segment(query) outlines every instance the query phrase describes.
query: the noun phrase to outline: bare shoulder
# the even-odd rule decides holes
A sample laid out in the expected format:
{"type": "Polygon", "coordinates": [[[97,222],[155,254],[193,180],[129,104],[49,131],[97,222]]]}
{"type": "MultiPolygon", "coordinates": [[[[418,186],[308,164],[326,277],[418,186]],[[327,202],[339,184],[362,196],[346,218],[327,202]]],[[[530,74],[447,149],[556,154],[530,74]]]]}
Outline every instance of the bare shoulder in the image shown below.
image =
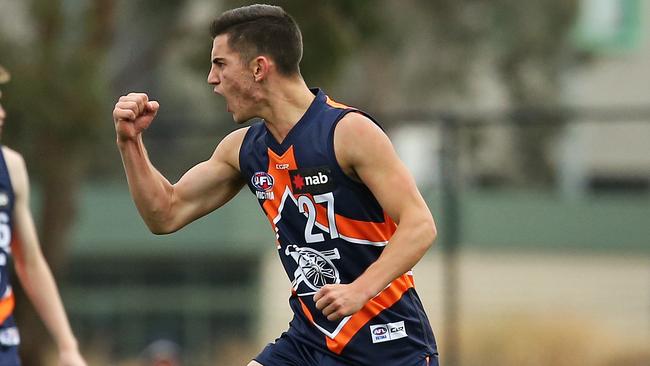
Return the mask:
{"type": "Polygon", "coordinates": [[[353,112],[347,114],[340,120],[335,129],[334,134],[334,149],[337,161],[346,174],[355,179],[359,178],[357,172],[359,165],[374,161],[377,156],[386,157],[393,153],[392,146],[387,135],[374,121],[362,114],[353,112]]]}
{"type": "Polygon", "coordinates": [[[335,132],[335,137],[346,139],[364,138],[371,137],[374,135],[386,135],[383,131],[376,123],[366,116],[360,113],[354,112],[349,112],[337,124],[335,132]]]}
{"type": "Polygon", "coordinates": [[[219,145],[220,146],[224,146],[229,149],[233,149],[239,151],[239,149],[247,132],[250,127],[244,127],[231,132],[225,136],[219,145]]]}
{"type": "Polygon", "coordinates": [[[28,182],[27,172],[24,159],[20,153],[6,146],[2,146],[2,151],[7,167],[12,184],[14,192],[17,196],[21,196],[26,191],[28,182]]]}
{"type": "Polygon", "coordinates": [[[376,123],[366,116],[360,113],[352,112],[347,114],[340,120],[335,129],[334,134],[334,140],[335,152],[338,158],[344,158],[343,154],[351,155],[356,158],[366,156],[370,153],[370,149],[374,150],[388,147],[392,147],[389,139],[385,132],[376,123]]]}
{"type": "Polygon", "coordinates": [[[25,164],[23,156],[18,152],[6,146],[2,146],[2,152],[9,171],[11,178],[15,177],[17,172],[21,170],[25,169],[25,164]]]}
{"type": "Polygon", "coordinates": [[[235,130],[224,137],[217,147],[212,157],[212,160],[225,162],[239,171],[239,152],[245,136],[250,127],[246,127],[235,130]]]}

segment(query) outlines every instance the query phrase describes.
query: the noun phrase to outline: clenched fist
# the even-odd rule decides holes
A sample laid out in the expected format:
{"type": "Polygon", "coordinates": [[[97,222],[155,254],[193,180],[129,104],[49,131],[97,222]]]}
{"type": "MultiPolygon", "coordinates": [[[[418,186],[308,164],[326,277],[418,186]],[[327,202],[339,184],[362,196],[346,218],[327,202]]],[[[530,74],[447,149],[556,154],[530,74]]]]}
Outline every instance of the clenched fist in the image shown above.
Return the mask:
{"type": "Polygon", "coordinates": [[[159,108],[159,103],[156,101],[150,101],[146,93],[129,93],[128,95],[120,97],[113,111],[113,115],[118,142],[123,142],[136,139],[145,129],[147,129],[153,120],[159,108]]]}

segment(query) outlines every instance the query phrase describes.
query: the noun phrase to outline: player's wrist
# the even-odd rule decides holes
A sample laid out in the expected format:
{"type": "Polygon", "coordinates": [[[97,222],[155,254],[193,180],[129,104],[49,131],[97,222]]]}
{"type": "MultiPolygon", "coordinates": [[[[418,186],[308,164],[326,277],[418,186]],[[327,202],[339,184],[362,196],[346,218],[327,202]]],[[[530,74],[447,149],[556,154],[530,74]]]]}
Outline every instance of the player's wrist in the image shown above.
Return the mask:
{"type": "Polygon", "coordinates": [[[128,148],[133,146],[137,146],[142,141],[141,138],[141,134],[133,135],[135,136],[124,135],[118,134],[116,138],[116,143],[119,149],[124,150],[128,148]]]}
{"type": "Polygon", "coordinates": [[[376,296],[379,291],[374,290],[372,285],[364,283],[363,278],[362,279],[361,277],[352,283],[355,288],[355,292],[356,292],[362,295],[365,301],[363,302],[366,302],[370,300],[376,296]]]}
{"type": "Polygon", "coordinates": [[[118,146],[122,146],[130,143],[134,143],[137,142],[137,138],[136,137],[120,135],[118,134],[116,138],[116,142],[118,146]]]}

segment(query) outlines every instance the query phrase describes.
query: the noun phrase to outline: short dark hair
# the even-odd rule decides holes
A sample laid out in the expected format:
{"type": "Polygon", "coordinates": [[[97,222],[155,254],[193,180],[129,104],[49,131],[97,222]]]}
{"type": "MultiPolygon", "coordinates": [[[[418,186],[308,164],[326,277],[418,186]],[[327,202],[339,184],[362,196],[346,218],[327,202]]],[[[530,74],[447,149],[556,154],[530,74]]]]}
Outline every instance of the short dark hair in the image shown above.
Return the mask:
{"type": "Polygon", "coordinates": [[[278,6],[256,4],[229,10],[223,13],[212,22],[210,29],[213,38],[223,34],[228,34],[228,45],[240,54],[244,62],[248,62],[258,55],[267,55],[274,60],[281,74],[289,76],[299,73],[299,65],[303,52],[301,32],[297,24],[291,16],[278,6]]]}

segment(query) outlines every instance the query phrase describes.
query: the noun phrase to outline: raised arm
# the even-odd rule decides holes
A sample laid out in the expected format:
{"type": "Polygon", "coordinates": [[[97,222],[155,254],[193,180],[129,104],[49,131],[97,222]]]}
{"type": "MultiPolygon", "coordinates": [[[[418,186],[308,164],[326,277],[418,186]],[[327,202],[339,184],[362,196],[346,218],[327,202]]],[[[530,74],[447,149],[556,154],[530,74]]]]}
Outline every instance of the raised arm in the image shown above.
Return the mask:
{"type": "Polygon", "coordinates": [[[348,113],[337,125],[334,136],[334,147],[339,164],[348,175],[364,183],[371,191],[387,214],[398,224],[397,230],[391,238],[377,261],[367,268],[365,272],[352,283],[348,285],[329,285],[322,288],[315,296],[318,307],[331,321],[354,313],[395,279],[412,269],[432,244],[436,236],[436,230],[433,218],[410,173],[398,157],[385,133],[375,124],[366,117],[357,113],[348,113]]]}
{"type": "Polygon", "coordinates": [[[16,273],[27,295],[55,341],[59,351],[59,365],[66,366],[85,366],[86,364],[79,352],[77,342],[72,332],[56,285],[50,270],[43,256],[34,225],[29,205],[29,184],[27,172],[22,157],[16,152],[3,146],[4,154],[11,179],[15,197],[13,213],[14,230],[13,234],[18,237],[12,243],[12,249],[16,273]]]}
{"type": "Polygon", "coordinates": [[[115,107],[113,114],[117,137],[117,143],[122,159],[130,191],[140,214],[151,231],[157,234],[174,232],[196,219],[220,207],[237,194],[244,184],[239,172],[239,150],[247,129],[239,129],[224,138],[209,159],[193,167],[175,184],[171,184],[150,162],[141,136],[154,119],[159,107],[157,102],[149,100],[146,94],[132,93],[120,98],[115,107]]]}

